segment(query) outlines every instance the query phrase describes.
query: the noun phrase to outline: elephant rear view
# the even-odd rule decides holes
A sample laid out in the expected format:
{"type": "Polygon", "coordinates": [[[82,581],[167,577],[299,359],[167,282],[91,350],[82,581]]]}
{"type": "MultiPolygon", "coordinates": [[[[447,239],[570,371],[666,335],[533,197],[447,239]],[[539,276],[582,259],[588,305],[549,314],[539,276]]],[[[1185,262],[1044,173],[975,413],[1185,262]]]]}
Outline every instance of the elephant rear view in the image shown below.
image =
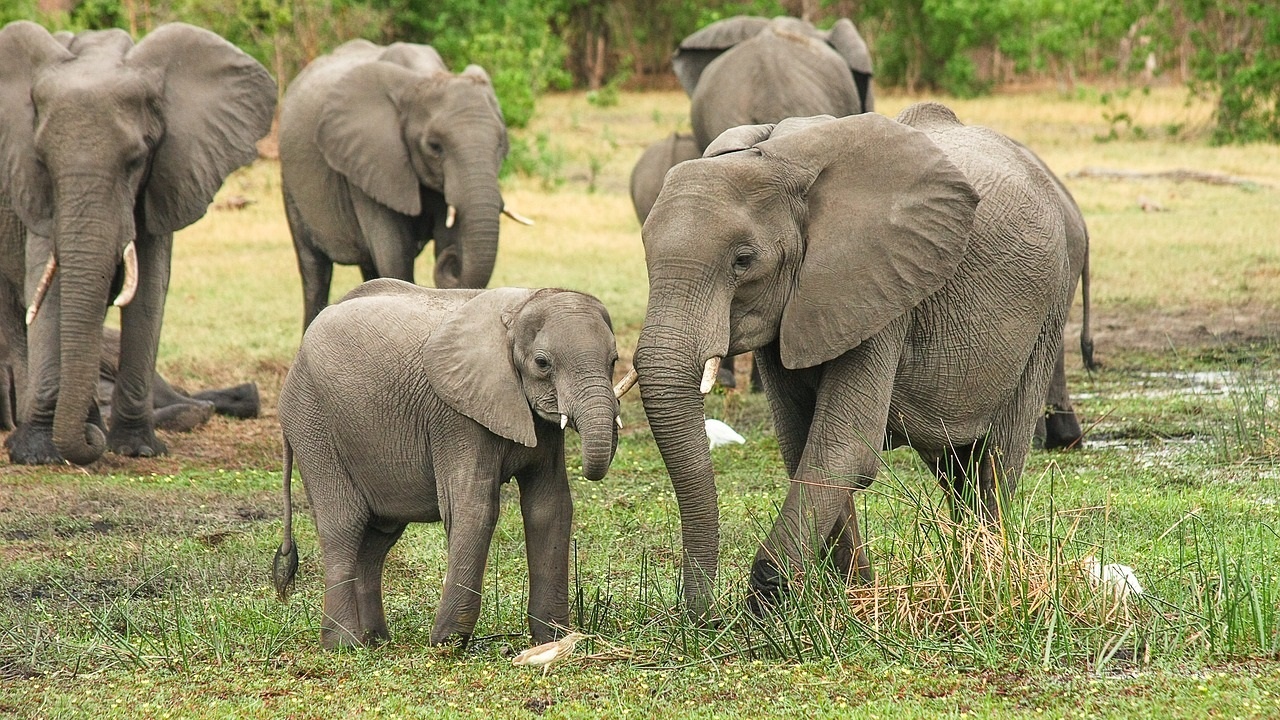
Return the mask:
{"type": "Polygon", "coordinates": [[[726,129],[742,125],[778,122],[786,118],[824,114],[839,117],[873,110],[871,91],[872,64],[867,46],[850,20],[841,18],[829,31],[820,31],[807,21],[789,17],[766,18],[754,16],[739,16],[716,21],[683,40],[673,57],[674,70],[691,99],[691,121],[699,147],[703,150],[726,129]]]}
{"type": "Polygon", "coordinates": [[[473,64],[460,74],[452,74],[431,46],[399,43],[384,47],[356,39],[315,60],[290,84],[281,106],[280,151],[285,207],[302,277],[305,310],[304,327],[327,305],[333,263],[359,266],[365,281],[382,276],[414,282],[414,261],[429,241],[435,240],[435,285],[442,288],[483,288],[493,272],[499,237],[499,216],[505,211],[497,176],[508,149],[508,135],[498,102],[486,72],[473,64]]]}
{"type": "Polygon", "coordinates": [[[617,351],[607,311],[594,297],[573,291],[502,288],[484,291],[427,289],[388,278],[365,283],[319,315],[309,328],[279,396],[279,416],[285,442],[285,538],[272,569],[276,588],[283,598],[298,565],[291,529],[290,476],[294,454],[310,500],[323,555],[325,589],[321,639],[326,648],[374,643],[389,636],[380,592],[384,558],[409,522],[443,522],[447,539],[447,574],[431,637],[432,644],[469,639],[479,617],[484,570],[498,516],[501,485],[514,477],[519,485],[529,570],[528,622],[535,642],[553,641],[568,625],[568,559],[572,506],[565,464],[564,429],[572,426],[581,437],[583,476],[596,481],[605,475],[617,447],[618,393],[611,385],[617,351]]]}

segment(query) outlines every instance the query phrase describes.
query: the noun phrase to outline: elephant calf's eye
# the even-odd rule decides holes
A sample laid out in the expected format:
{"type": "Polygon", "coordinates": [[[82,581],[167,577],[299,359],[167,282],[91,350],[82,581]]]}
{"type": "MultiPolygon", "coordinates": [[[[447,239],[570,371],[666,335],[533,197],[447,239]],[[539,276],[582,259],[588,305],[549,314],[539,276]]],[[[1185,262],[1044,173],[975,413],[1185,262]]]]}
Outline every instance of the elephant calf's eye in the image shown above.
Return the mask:
{"type": "Polygon", "coordinates": [[[439,155],[443,154],[444,148],[442,144],[435,141],[431,141],[426,144],[428,149],[432,154],[439,155]]]}

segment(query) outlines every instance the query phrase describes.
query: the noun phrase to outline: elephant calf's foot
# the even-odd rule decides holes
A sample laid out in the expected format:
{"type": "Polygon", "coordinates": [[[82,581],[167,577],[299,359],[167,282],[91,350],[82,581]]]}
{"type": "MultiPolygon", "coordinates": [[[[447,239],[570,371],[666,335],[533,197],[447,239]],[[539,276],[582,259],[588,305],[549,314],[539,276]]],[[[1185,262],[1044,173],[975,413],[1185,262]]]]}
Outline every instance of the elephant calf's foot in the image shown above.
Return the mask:
{"type": "Polygon", "coordinates": [[[10,461],[15,464],[40,465],[64,464],[64,460],[53,443],[51,429],[28,425],[20,425],[4,442],[9,453],[10,461]]]}
{"type": "Polygon", "coordinates": [[[122,427],[117,424],[112,427],[107,439],[109,450],[117,454],[130,457],[155,457],[167,454],[167,446],[157,438],[153,429],[129,426],[122,427]]]}

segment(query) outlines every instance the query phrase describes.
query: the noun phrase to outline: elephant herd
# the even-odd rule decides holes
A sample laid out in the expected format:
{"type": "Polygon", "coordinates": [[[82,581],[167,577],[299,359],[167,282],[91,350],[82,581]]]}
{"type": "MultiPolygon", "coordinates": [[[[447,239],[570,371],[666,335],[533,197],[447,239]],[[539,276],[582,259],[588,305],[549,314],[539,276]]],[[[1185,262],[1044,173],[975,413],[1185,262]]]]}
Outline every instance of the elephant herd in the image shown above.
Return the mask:
{"type": "MultiPolygon", "coordinates": [[[[965,125],[941,103],[918,103],[892,118],[873,113],[871,54],[850,20],[823,31],[794,18],[737,17],[714,23],[683,40],[672,61],[691,102],[692,136],[673,135],[645,149],[632,175],[632,195],[642,230],[650,297],[632,368],[615,387],[618,354],[608,310],[594,297],[570,290],[486,288],[494,267],[501,215],[528,222],[504,204],[497,177],[509,145],[500,106],[485,70],[473,65],[454,75],[431,46],[351,41],[309,64],[282,95],[279,132],[283,197],[304,291],[304,339],[279,395],[279,417],[284,440],[284,538],[273,563],[273,582],[283,599],[298,569],[290,496],[292,466],[299,468],[320,537],[325,585],[321,641],[325,647],[373,644],[389,636],[380,589],[385,556],[410,522],[444,522],[448,570],[430,641],[466,643],[478,619],[483,575],[504,482],[518,482],[530,576],[528,622],[535,641],[550,641],[568,630],[568,555],[572,518],[563,433],[571,425],[582,437],[582,473],[593,481],[605,476],[618,444],[620,396],[638,381],[646,417],[674,487],[682,523],[684,604],[696,616],[712,612],[719,557],[719,513],[710,453],[703,427],[704,398],[735,355],[751,351],[791,483],[778,518],[758,549],[750,575],[749,606],[761,613],[780,599],[806,562],[822,555],[849,581],[871,577],[852,494],[874,481],[881,448],[911,446],[947,489],[954,511],[997,522],[1036,434],[1048,448],[1077,445],[1082,434],[1069,402],[1063,367],[1063,329],[1076,285],[1084,279],[1086,318],[1081,340],[1088,364],[1088,232],[1067,189],[1029,148],[988,129],[965,125]],[[365,283],[329,306],[334,263],[360,266],[365,283]],[[413,264],[428,242],[435,242],[434,289],[414,285],[413,264]]],[[[212,32],[175,22],[136,42],[121,30],[52,34],[32,22],[15,22],[0,30],[0,336],[9,370],[10,461],[91,464],[106,451],[141,457],[166,452],[155,431],[169,416],[256,415],[256,389],[244,387],[187,396],[154,372],[175,231],[200,218],[228,173],[251,161],[276,112],[277,84],[260,64],[212,32]],[[121,306],[117,360],[107,394],[97,393],[105,314],[111,304],[121,306]]]]}

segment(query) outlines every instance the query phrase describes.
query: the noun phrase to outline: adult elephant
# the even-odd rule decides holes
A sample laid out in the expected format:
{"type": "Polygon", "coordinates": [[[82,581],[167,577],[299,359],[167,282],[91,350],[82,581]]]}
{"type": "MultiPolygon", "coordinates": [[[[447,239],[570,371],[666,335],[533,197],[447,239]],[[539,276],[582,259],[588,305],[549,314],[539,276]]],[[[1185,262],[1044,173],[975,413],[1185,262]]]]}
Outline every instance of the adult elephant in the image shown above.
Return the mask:
{"type": "Polygon", "coordinates": [[[151,390],[170,269],[173,232],[201,218],[228,173],[256,158],[256,141],[268,132],[275,107],[276,83],[259,63],[212,32],[180,23],[161,26],[137,44],[121,29],[54,36],[34,23],[19,21],[0,31],[0,194],[0,321],[17,363],[19,426],[6,442],[14,463],[92,463],[107,449],[124,455],[152,457],[167,450],[155,434],[151,390]],[[120,363],[109,433],[101,432],[94,395],[98,380],[102,325],[111,300],[122,309],[120,363]]]}
{"type": "MultiPolygon", "coordinates": [[[[829,31],[819,30],[805,20],[789,17],[736,16],[712,23],[684,39],[672,57],[673,66],[682,85],[691,98],[691,119],[696,145],[701,152],[724,131],[737,126],[779,122],[788,117],[827,115],[841,117],[873,110],[871,85],[872,63],[867,46],[850,19],[839,19],[829,31]]],[[[718,382],[727,387],[735,387],[735,361],[731,355],[722,366],[718,382]]],[[[758,373],[753,366],[752,387],[759,390],[758,373]]]]}
{"type": "Polygon", "coordinates": [[[734,16],[711,24],[684,39],[672,57],[674,70],[691,100],[691,120],[698,147],[703,150],[724,131],[735,126],[778,122],[786,118],[824,114],[839,117],[873,110],[871,85],[872,65],[868,48],[851,21],[842,18],[828,31],[820,31],[807,21],[789,17],[734,16]]]}
{"type": "Polygon", "coordinates": [[[1062,215],[1051,180],[1009,140],[984,128],[966,127],[944,106],[928,103],[909,107],[897,121],[871,114],[838,119],[808,118],[736,129],[721,136],[702,158],[673,167],[643,231],[650,290],[647,313],[634,357],[647,417],[677,495],[684,547],[683,582],[686,605],[697,614],[707,610],[718,568],[718,507],[710,454],[702,431],[704,394],[710,390],[719,361],[727,354],[755,350],[791,486],[778,518],[756,555],[750,580],[753,602],[771,604],[814,555],[827,555],[849,577],[872,575],[857,528],[852,491],[869,486],[879,466],[878,450],[887,444],[910,444],[941,479],[958,514],[971,510],[992,521],[1018,481],[1062,337],[1070,276],[1062,215]]]}
{"type": "Polygon", "coordinates": [[[413,282],[415,259],[431,239],[435,241],[434,283],[441,288],[484,288],[492,275],[499,240],[499,217],[505,209],[498,182],[499,169],[508,151],[507,128],[486,71],[473,64],[457,75],[449,73],[438,53],[430,46],[398,43],[385,47],[354,39],[308,65],[290,85],[283,100],[280,127],[280,153],[285,208],[298,259],[304,292],[304,328],[328,303],[333,263],[359,266],[365,280],[383,276],[413,282]]]}

